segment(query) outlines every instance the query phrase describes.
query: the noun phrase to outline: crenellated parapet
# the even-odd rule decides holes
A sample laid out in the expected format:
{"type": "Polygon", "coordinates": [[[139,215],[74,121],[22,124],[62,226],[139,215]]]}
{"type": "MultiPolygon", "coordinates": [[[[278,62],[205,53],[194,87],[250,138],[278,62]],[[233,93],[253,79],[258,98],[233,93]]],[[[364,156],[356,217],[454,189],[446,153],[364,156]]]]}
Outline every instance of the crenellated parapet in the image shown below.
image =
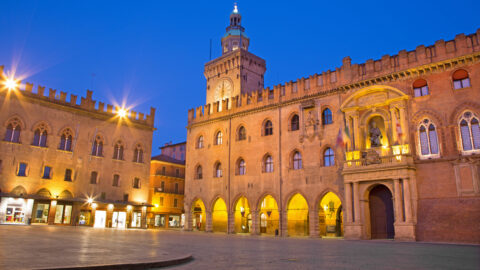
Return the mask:
{"type": "MultiPolygon", "coordinates": [[[[460,34],[450,41],[439,40],[430,46],[420,45],[414,50],[409,51],[405,50],[399,51],[397,55],[385,55],[376,60],[370,59],[360,64],[352,64],[350,56],[345,57],[342,61],[342,65],[334,69],[283,83],[256,91],[246,91],[242,94],[227,99],[221,102],[217,102],[189,110],[188,119],[189,125],[239,112],[262,108],[269,105],[273,106],[299,99],[307,98],[317,95],[329,94],[345,90],[377,84],[382,82],[406,78],[410,76],[418,76],[452,67],[460,63],[480,58],[480,28],[475,33],[467,35],[460,34]]],[[[205,73],[207,80],[236,66],[242,64],[242,59],[238,58],[220,65],[211,65],[215,60],[211,61],[205,73]]]]}
{"type": "MultiPolygon", "coordinates": [[[[117,106],[94,100],[93,97],[93,91],[87,90],[85,97],[79,97],[73,94],[69,95],[65,92],[50,88],[47,93],[44,86],[38,85],[35,92],[33,83],[25,82],[26,83],[18,82],[19,86],[17,90],[23,97],[34,100],[41,101],[64,106],[68,108],[80,110],[93,115],[102,119],[111,118],[118,116],[118,112],[123,109],[117,106]]],[[[126,118],[133,123],[138,124],[152,128],[154,127],[155,108],[151,107],[149,116],[132,110],[126,110],[126,118]]],[[[4,71],[4,66],[0,66],[0,78],[5,78],[4,71]]]]}

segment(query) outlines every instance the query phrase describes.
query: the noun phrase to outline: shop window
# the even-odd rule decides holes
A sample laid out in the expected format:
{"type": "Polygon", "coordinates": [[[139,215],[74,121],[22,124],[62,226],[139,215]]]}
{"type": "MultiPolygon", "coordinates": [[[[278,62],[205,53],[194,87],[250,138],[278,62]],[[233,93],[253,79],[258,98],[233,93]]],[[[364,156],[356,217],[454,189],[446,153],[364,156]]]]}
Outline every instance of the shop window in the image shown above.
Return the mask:
{"type": "Polygon", "coordinates": [[[92,145],[92,150],[91,155],[94,156],[102,157],[103,155],[103,140],[100,136],[96,136],[96,137],[92,145]]]}
{"type": "Polygon", "coordinates": [[[413,83],[414,95],[416,97],[424,96],[429,95],[429,91],[427,83],[427,81],[423,79],[418,79],[413,83]]]}
{"type": "Polygon", "coordinates": [[[297,170],[302,169],[302,157],[300,153],[301,152],[295,151],[293,155],[293,170],[297,170]]]}
{"type": "Polygon", "coordinates": [[[119,183],[120,175],[116,174],[114,174],[113,179],[112,186],[117,187],[119,186],[119,183]]]}
{"type": "Polygon", "coordinates": [[[124,147],[121,141],[119,141],[115,144],[114,149],[113,159],[118,160],[123,160],[124,147]]]}
{"type": "Polygon", "coordinates": [[[57,203],[56,208],[55,214],[54,223],[59,224],[70,224],[71,221],[72,205],[61,204],[57,203]]]}
{"type": "Polygon", "coordinates": [[[324,152],[324,166],[328,167],[330,166],[334,166],[335,163],[334,158],[334,152],[331,148],[327,148],[324,152]]]}
{"type": "Polygon", "coordinates": [[[137,163],[143,163],[143,150],[141,146],[142,145],[137,145],[134,151],[134,159],[133,161],[137,163]]]}
{"type": "Polygon", "coordinates": [[[323,125],[328,125],[333,123],[333,118],[331,110],[328,108],[326,108],[322,113],[322,121],[323,125]]]}
{"type": "Polygon", "coordinates": [[[35,223],[48,223],[48,213],[49,215],[50,204],[48,203],[35,203],[34,208],[33,214],[33,218],[32,222],[35,223]]]}
{"type": "Polygon", "coordinates": [[[85,225],[87,226],[91,224],[91,211],[87,210],[84,210],[80,211],[80,212],[78,224],[81,225],[85,225]]]}
{"type": "Polygon", "coordinates": [[[70,183],[73,179],[72,178],[72,170],[70,169],[66,169],[65,172],[64,181],[69,181],[70,183]]]}
{"type": "Polygon", "coordinates": [[[43,170],[42,179],[51,179],[52,173],[52,167],[48,166],[44,166],[43,170]]]}
{"type": "Polygon", "coordinates": [[[140,189],[141,187],[141,183],[140,178],[134,178],[133,187],[133,188],[140,189]]]}
{"type": "Polygon", "coordinates": [[[289,130],[294,131],[299,130],[299,116],[296,114],[295,114],[291,117],[290,124],[291,129],[289,130]]]}
{"type": "Polygon", "coordinates": [[[470,80],[468,72],[462,69],[461,69],[454,72],[452,77],[453,81],[454,89],[460,89],[470,87],[470,80]]]}
{"type": "Polygon", "coordinates": [[[173,208],[174,206],[176,208],[178,205],[178,201],[175,197],[173,204],[173,208]]]}
{"type": "Polygon", "coordinates": [[[418,130],[419,134],[420,149],[421,151],[420,153],[422,157],[429,158],[438,156],[439,152],[438,138],[436,128],[434,124],[428,119],[424,119],[420,125],[418,130]]]}
{"type": "Polygon", "coordinates": [[[59,150],[68,151],[72,152],[72,144],[73,138],[72,134],[73,134],[71,130],[67,128],[62,133],[59,148],[59,150]]]}
{"type": "Polygon", "coordinates": [[[20,162],[18,166],[17,172],[17,176],[21,176],[23,177],[27,176],[28,164],[26,163],[20,162]]]}
{"type": "Polygon", "coordinates": [[[98,180],[98,173],[96,171],[92,171],[91,173],[90,180],[90,184],[97,184],[98,180]]]}
{"type": "Polygon", "coordinates": [[[264,133],[263,131],[264,135],[264,136],[268,136],[273,135],[273,125],[271,121],[269,120],[267,120],[264,124],[264,133]]]}
{"type": "Polygon", "coordinates": [[[273,158],[269,155],[267,155],[264,159],[264,172],[269,173],[273,172],[273,158]]]}

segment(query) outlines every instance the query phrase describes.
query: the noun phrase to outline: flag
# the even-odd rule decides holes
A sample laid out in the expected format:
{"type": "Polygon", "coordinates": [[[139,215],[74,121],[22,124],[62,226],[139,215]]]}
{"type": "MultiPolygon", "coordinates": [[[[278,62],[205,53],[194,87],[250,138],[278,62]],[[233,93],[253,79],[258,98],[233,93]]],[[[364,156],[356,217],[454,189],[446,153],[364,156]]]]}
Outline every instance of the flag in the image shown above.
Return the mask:
{"type": "Polygon", "coordinates": [[[400,122],[399,122],[397,117],[395,113],[396,122],[396,126],[397,138],[401,141],[403,134],[403,133],[400,122]]]}
{"type": "Polygon", "coordinates": [[[339,131],[337,137],[336,143],[336,147],[340,147],[343,148],[345,147],[345,143],[343,137],[342,129],[340,126],[339,131]]]}
{"type": "Polygon", "coordinates": [[[344,132],[345,138],[349,141],[351,140],[350,135],[349,127],[346,121],[346,119],[344,115],[344,132]]]}

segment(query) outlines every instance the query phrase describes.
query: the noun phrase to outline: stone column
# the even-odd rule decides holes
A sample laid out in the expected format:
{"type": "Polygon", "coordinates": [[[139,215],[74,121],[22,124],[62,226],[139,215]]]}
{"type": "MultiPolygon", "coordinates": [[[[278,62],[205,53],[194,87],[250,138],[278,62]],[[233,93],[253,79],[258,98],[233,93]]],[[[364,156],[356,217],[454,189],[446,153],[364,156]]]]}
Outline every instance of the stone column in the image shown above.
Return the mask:
{"type": "Polygon", "coordinates": [[[206,218],[205,231],[206,232],[212,232],[212,212],[210,211],[205,211],[206,218]]]}
{"type": "Polygon", "coordinates": [[[402,144],[408,144],[409,142],[409,135],[407,129],[406,109],[404,104],[403,104],[399,106],[400,122],[403,135],[404,139],[404,143],[402,144]]]}
{"type": "Polygon", "coordinates": [[[355,150],[360,150],[361,148],[360,134],[359,123],[359,115],[357,110],[353,116],[353,129],[355,146],[355,150]]]}
{"type": "Polygon", "coordinates": [[[228,212],[227,223],[227,233],[230,234],[234,234],[235,232],[235,211],[231,212],[228,212]]]}
{"type": "Polygon", "coordinates": [[[54,224],[56,209],[57,202],[56,200],[52,200],[51,202],[50,200],[50,205],[48,219],[48,223],[49,225],[53,225],[54,224]]]}
{"type": "Polygon", "coordinates": [[[346,205],[343,207],[345,207],[346,219],[347,223],[352,223],[353,221],[352,216],[353,218],[352,212],[353,214],[351,195],[352,197],[352,191],[351,184],[349,183],[347,183],[343,186],[345,186],[345,201],[346,205]]]}
{"type": "MultiPolygon", "coordinates": [[[[146,229],[147,229],[147,208],[146,206],[142,206],[141,217],[141,228],[146,229]]],[[[113,208],[112,209],[113,211],[113,208]]]]}
{"type": "Polygon", "coordinates": [[[403,179],[404,192],[405,210],[405,220],[407,223],[411,223],[412,221],[412,214],[411,197],[409,179],[403,179]]]}
{"type": "Polygon", "coordinates": [[[355,223],[357,223],[361,222],[360,205],[359,190],[359,186],[358,182],[354,182],[353,185],[354,204],[355,223]]]}
{"type": "Polygon", "coordinates": [[[250,212],[251,214],[252,222],[252,226],[250,229],[251,231],[249,232],[253,235],[259,235],[260,233],[260,225],[259,216],[259,212],[255,210],[254,210],[250,212]]]}
{"type": "Polygon", "coordinates": [[[395,217],[395,223],[403,222],[403,217],[402,200],[403,200],[401,192],[400,181],[399,179],[394,179],[394,197],[395,217]]]}
{"type": "Polygon", "coordinates": [[[191,231],[192,229],[195,225],[193,223],[193,213],[188,210],[186,210],[185,213],[185,221],[183,230],[187,231],[191,231]]]}
{"type": "Polygon", "coordinates": [[[396,143],[401,143],[398,138],[396,129],[397,121],[396,114],[395,110],[396,111],[395,107],[391,106],[393,107],[390,107],[390,111],[392,122],[391,120],[392,126],[392,131],[393,129],[392,137],[392,141],[393,139],[392,145],[394,145],[396,143]]]}
{"type": "Polygon", "coordinates": [[[318,238],[319,236],[319,229],[318,218],[319,216],[317,211],[315,210],[317,209],[309,209],[309,233],[310,237],[314,238],[318,238]]]}

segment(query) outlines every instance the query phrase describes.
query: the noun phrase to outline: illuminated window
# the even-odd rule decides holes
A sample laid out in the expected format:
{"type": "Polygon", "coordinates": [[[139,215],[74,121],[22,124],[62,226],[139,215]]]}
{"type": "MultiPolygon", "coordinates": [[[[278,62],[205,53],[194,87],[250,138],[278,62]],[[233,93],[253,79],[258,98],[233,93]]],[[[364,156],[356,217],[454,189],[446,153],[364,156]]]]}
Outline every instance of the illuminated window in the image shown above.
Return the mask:
{"type": "Polygon", "coordinates": [[[98,182],[98,173],[96,171],[92,171],[91,173],[90,180],[90,184],[97,184],[98,182]]]}
{"type": "Polygon", "coordinates": [[[293,155],[293,169],[296,170],[302,169],[302,157],[300,153],[301,152],[295,151],[293,155]]]}
{"type": "Polygon", "coordinates": [[[424,96],[429,95],[429,91],[427,83],[427,81],[423,79],[418,79],[413,83],[414,95],[416,97],[424,96]]]}
{"type": "Polygon", "coordinates": [[[269,136],[273,134],[273,125],[271,121],[269,120],[267,120],[264,125],[264,136],[269,136]]]}
{"type": "Polygon", "coordinates": [[[201,179],[203,178],[202,167],[201,165],[198,165],[196,169],[195,175],[195,179],[201,179]]]}
{"type": "Polygon", "coordinates": [[[434,124],[428,119],[424,119],[420,125],[418,130],[419,134],[420,149],[420,153],[422,157],[433,157],[438,156],[439,152],[438,138],[436,128],[434,124]]]}
{"type": "Polygon", "coordinates": [[[42,179],[51,179],[52,173],[52,167],[48,166],[44,166],[43,171],[42,179]]]}
{"type": "Polygon", "coordinates": [[[218,178],[222,177],[222,166],[220,162],[217,162],[215,165],[215,172],[214,177],[218,178]]]}
{"type": "Polygon", "coordinates": [[[204,147],[204,140],[203,136],[199,136],[197,143],[197,148],[200,149],[204,147]]]}
{"type": "Polygon", "coordinates": [[[22,163],[19,163],[17,171],[17,176],[25,176],[23,177],[27,176],[27,170],[28,166],[27,163],[20,162],[22,163]]]}
{"type": "Polygon", "coordinates": [[[92,156],[96,156],[101,157],[103,156],[103,139],[100,137],[102,136],[96,136],[96,137],[93,143],[92,148],[92,153],[91,151],[92,156]]]}
{"type": "Polygon", "coordinates": [[[327,148],[324,153],[324,166],[328,167],[330,166],[334,166],[335,162],[334,156],[334,152],[331,148],[327,148]]]}
{"type": "Polygon", "coordinates": [[[15,118],[10,121],[10,122],[7,126],[7,127],[4,140],[10,142],[17,143],[21,142],[19,140],[21,131],[20,120],[17,118],[15,118]]]}
{"type": "Polygon", "coordinates": [[[46,125],[42,124],[37,128],[36,128],[34,132],[34,136],[32,145],[36,146],[45,147],[46,147],[47,138],[47,134],[46,125]]]}
{"type": "Polygon", "coordinates": [[[322,119],[323,125],[328,125],[333,123],[332,113],[330,109],[326,108],[323,112],[322,115],[322,119]]]}
{"type": "Polygon", "coordinates": [[[138,144],[135,149],[134,152],[134,157],[133,162],[139,163],[143,163],[143,150],[140,144],[138,144]]]}
{"type": "Polygon", "coordinates": [[[72,175],[72,171],[71,169],[67,169],[65,170],[64,181],[71,182],[73,180],[72,175]]]}
{"type": "Polygon", "coordinates": [[[469,77],[468,72],[462,69],[461,69],[454,72],[452,77],[454,86],[454,89],[460,89],[470,87],[470,81],[469,77]]]}
{"type": "Polygon", "coordinates": [[[246,164],[244,160],[242,159],[240,159],[237,163],[238,168],[237,169],[238,175],[245,175],[246,171],[246,164]]]}
{"type": "Polygon", "coordinates": [[[462,141],[462,148],[464,153],[471,153],[480,151],[480,127],[478,117],[471,112],[467,110],[462,116],[459,123],[459,127],[462,141]]]}
{"type": "Polygon", "coordinates": [[[121,141],[117,141],[115,144],[114,148],[113,159],[118,160],[123,160],[124,148],[124,147],[121,141]]]}
{"type": "Polygon", "coordinates": [[[221,131],[219,131],[216,133],[215,140],[215,144],[217,145],[221,145],[223,142],[223,135],[221,131]]]}
{"type": "Polygon", "coordinates": [[[239,126],[241,127],[238,130],[238,132],[237,137],[239,141],[247,139],[246,138],[246,130],[243,126],[239,126]]]}
{"type": "Polygon", "coordinates": [[[68,151],[72,151],[72,144],[73,138],[72,134],[73,134],[71,130],[67,128],[62,133],[60,141],[59,150],[68,151]]]}
{"type": "Polygon", "coordinates": [[[273,172],[273,158],[269,155],[267,155],[264,160],[264,172],[269,173],[273,172]]]}
{"type": "Polygon", "coordinates": [[[296,114],[292,116],[290,126],[291,124],[291,131],[294,131],[299,130],[299,116],[296,114]]]}
{"type": "Polygon", "coordinates": [[[120,176],[121,175],[115,174],[114,173],[113,178],[112,186],[117,187],[119,186],[119,182],[120,176]]]}

